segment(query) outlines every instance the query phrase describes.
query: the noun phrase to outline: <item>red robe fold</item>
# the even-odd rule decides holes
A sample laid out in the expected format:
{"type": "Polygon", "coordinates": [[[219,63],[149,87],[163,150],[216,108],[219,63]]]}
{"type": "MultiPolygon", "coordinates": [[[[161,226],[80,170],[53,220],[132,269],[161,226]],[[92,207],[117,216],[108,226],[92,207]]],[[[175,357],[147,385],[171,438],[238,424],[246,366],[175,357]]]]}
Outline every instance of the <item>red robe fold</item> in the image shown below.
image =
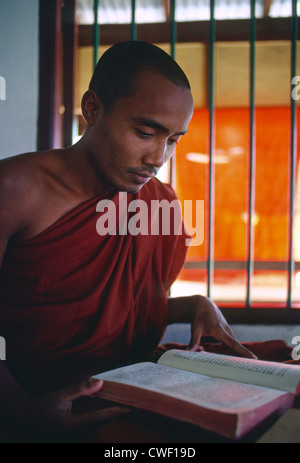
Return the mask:
{"type": "MultiPolygon", "coordinates": [[[[167,323],[167,304],[168,290],[176,278],[184,262],[187,250],[185,234],[151,235],[149,222],[149,234],[134,236],[130,233],[101,236],[96,232],[96,224],[101,214],[95,210],[99,200],[110,199],[116,205],[117,231],[119,223],[119,192],[107,196],[94,198],[82,204],[35,238],[21,242],[11,241],[7,249],[0,274],[0,335],[6,339],[6,351],[7,364],[14,376],[31,392],[42,392],[60,387],[73,376],[79,375],[85,370],[92,374],[129,362],[148,358],[161,339],[167,323]]],[[[150,206],[151,201],[166,199],[171,202],[176,198],[172,188],[153,179],[136,195],[127,195],[127,202],[137,199],[145,201],[150,206]]],[[[136,214],[126,212],[126,222],[136,214]]]]}

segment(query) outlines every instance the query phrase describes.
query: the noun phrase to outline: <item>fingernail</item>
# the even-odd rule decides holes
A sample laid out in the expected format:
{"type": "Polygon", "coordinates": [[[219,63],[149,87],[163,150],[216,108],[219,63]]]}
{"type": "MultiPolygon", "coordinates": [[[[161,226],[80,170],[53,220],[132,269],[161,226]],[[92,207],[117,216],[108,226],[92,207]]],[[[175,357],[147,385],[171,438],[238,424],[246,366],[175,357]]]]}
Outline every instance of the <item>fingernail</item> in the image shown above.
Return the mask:
{"type": "Polygon", "coordinates": [[[103,383],[103,381],[99,379],[91,377],[90,379],[89,377],[88,384],[91,386],[93,386],[97,384],[98,382],[98,384],[103,383]]]}

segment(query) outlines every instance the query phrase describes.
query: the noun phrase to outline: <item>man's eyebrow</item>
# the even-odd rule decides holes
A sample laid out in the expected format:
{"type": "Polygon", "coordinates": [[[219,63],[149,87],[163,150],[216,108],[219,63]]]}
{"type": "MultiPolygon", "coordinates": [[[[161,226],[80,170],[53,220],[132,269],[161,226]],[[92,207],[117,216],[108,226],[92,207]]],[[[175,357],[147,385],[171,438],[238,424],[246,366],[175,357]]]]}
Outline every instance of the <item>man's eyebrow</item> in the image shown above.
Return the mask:
{"type": "MultiPolygon", "coordinates": [[[[138,117],[132,119],[133,121],[134,122],[144,126],[150,127],[158,130],[164,133],[168,134],[170,133],[169,129],[157,121],[153,119],[145,117],[138,117]]],[[[186,131],[182,131],[182,132],[174,134],[175,135],[184,135],[188,132],[186,131]]]]}

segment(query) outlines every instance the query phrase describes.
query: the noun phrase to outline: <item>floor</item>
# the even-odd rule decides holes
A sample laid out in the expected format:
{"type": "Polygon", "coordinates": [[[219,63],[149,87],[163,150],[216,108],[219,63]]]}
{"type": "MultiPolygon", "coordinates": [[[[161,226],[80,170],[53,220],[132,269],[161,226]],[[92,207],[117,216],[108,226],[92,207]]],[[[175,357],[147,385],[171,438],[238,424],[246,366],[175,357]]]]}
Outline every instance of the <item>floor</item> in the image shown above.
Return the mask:
{"type": "MultiPolygon", "coordinates": [[[[279,339],[285,340],[289,346],[293,346],[293,338],[300,335],[300,325],[294,325],[292,326],[288,325],[284,326],[278,325],[230,325],[235,335],[240,342],[265,341],[279,339]]],[[[186,324],[175,324],[169,326],[161,343],[173,342],[177,342],[185,344],[188,344],[190,339],[190,327],[186,324]]],[[[300,343],[294,343],[295,345],[300,343]]]]}

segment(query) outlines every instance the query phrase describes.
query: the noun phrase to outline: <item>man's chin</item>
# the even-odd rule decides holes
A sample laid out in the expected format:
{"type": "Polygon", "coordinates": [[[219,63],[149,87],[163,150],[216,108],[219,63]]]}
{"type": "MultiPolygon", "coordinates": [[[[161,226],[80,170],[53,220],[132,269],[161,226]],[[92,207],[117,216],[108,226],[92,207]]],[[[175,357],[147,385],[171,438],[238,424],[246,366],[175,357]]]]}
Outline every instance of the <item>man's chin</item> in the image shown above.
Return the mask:
{"type": "Polygon", "coordinates": [[[145,185],[140,185],[132,186],[133,185],[126,187],[124,186],[117,188],[120,192],[125,192],[129,194],[137,194],[144,186],[145,185]]]}

